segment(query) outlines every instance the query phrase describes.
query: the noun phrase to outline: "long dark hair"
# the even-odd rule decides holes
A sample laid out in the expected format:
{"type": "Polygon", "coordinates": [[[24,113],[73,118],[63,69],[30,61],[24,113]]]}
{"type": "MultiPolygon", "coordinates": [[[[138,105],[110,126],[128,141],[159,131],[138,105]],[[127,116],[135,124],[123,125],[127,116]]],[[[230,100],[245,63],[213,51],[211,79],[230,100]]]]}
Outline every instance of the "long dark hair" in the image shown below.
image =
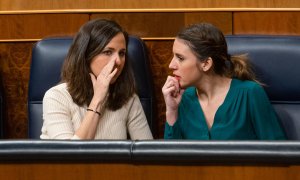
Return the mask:
{"type": "MultiPolygon", "coordinates": [[[[68,91],[72,97],[73,101],[80,106],[85,105],[89,105],[94,94],[92,82],[89,73],[91,72],[90,65],[92,60],[96,55],[100,54],[105,47],[118,33],[122,33],[124,35],[126,42],[126,48],[128,45],[128,34],[123,30],[121,26],[114,21],[101,19],[96,19],[90,21],[83,25],[75,36],[64,63],[61,75],[62,82],[67,83],[68,91]]],[[[125,65],[120,75],[114,83],[109,86],[109,94],[106,106],[112,110],[116,110],[122,107],[135,92],[135,85],[132,71],[128,61],[127,51],[125,57],[125,65]]]]}
{"type": "Polygon", "coordinates": [[[206,60],[207,58],[211,57],[213,61],[213,71],[217,74],[222,76],[233,77],[243,80],[250,80],[258,82],[251,68],[251,65],[248,60],[248,56],[246,54],[236,55],[232,56],[228,54],[228,49],[226,40],[222,32],[218,28],[211,24],[207,23],[201,23],[197,24],[191,25],[182,30],[178,33],[177,38],[185,40],[186,44],[190,47],[200,61],[206,60]]]}

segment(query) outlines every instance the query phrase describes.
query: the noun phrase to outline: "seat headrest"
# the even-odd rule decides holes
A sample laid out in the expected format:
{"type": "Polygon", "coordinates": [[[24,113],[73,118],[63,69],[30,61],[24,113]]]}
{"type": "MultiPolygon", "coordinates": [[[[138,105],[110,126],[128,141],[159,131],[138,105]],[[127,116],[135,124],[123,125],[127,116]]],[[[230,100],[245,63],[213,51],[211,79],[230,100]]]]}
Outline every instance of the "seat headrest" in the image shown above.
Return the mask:
{"type": "Polygon", "coordinates": [[[300,78],[299,74],[300,60],[300,37],[288,36],[257,36],[251,35],[247,36],[233,35],[228,35],[226,38],[228,45],[228,50],[231,55],[247,53],[253,66],[255,73],[260,81],[265,84],[266,84],[265,89],[272,103],[300,103],[300,78]]]}

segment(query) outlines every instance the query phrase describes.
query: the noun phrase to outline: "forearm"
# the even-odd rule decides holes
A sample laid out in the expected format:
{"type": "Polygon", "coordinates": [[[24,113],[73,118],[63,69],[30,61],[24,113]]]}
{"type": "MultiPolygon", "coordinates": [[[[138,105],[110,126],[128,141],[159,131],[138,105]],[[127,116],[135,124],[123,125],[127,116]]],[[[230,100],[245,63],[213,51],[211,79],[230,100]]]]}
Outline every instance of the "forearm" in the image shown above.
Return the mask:
{"type": "Polygon", "coordinates": [[[96,98],[93,98],[90,104],[87,109],[86,113],[79,128],[75,133],[75,135],[79,137],[81,139],[94,139],[97,130],[98,124],[101,118],[102,112],[103,103],[100,101],[94,99],[96,98]]]}
{"type": "Polygon", "coordinates": [[[167,109],[166,114],[166,119],[169,125],[172,126],[174,125],[178,117],[178,111],[168,111],[167,109]]]}
{"type": "Polygon", "coordinates": [[[97,114],[91,111],[87,111],[85,116],[79,128],[78,129],[75,133],[75,135],[79,137],[81,139],[94,139],[97,129],[98,124],[100,120],[100,116],[97,114]]]}

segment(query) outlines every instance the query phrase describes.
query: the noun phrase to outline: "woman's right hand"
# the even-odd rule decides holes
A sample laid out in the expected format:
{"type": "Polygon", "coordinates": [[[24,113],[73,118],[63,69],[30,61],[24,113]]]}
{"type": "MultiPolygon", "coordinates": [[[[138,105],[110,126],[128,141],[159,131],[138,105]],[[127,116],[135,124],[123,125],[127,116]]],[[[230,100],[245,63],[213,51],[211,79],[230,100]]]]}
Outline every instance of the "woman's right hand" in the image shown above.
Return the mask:
{"type": "Polygon", "coordinates": [[[174,124],[177,118],[178,108],[180,102],[184,91],[184,89],[181,89],[179,84],[179,80],[174,77],[170,76],[168,76],[166,81],[162,89],[162,94],[163,92],[164,99],[166,106],[166,115],[167,120],[170,125],[174,124]]]}

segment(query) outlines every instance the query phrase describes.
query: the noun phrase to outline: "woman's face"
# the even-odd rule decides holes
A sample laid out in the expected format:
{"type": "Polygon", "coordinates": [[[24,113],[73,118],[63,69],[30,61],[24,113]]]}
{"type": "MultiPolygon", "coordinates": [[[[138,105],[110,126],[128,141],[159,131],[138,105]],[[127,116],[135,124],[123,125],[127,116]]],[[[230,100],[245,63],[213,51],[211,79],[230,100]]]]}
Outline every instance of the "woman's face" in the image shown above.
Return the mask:
{"type": "Polygon", "coordinates": [[[186,45],[184,40],[176,38],[173,45],[173,57],[169,65],[169,69],[173,70],[173,74],[179,81],[180,87],[185,88],[189,87],[190,86],[194,86],[198,83],[201,76],[203,74],[201,70],[201,63],[197,58],[188,45],[186,45]]]}
{"type": "Polygon", "coordinates": [[[116,68],[117,68],[117,72],[115,76],[112,78],[111,83],[112,84],[114,83],[121,73],[123,69],[125,63],[126,47],[126,41],[124,36],[123,33],[119,33],[114,37],[113,37],[109,43],[107,45],[102,51],[102,52],[93,58],[90,65],[91,70],[93,74],[97,77],[100,73],[102,70],[104,66],[106,66],[109,61],[114,60],[115,60],[115,65],[112,71],[116,68]]]}

